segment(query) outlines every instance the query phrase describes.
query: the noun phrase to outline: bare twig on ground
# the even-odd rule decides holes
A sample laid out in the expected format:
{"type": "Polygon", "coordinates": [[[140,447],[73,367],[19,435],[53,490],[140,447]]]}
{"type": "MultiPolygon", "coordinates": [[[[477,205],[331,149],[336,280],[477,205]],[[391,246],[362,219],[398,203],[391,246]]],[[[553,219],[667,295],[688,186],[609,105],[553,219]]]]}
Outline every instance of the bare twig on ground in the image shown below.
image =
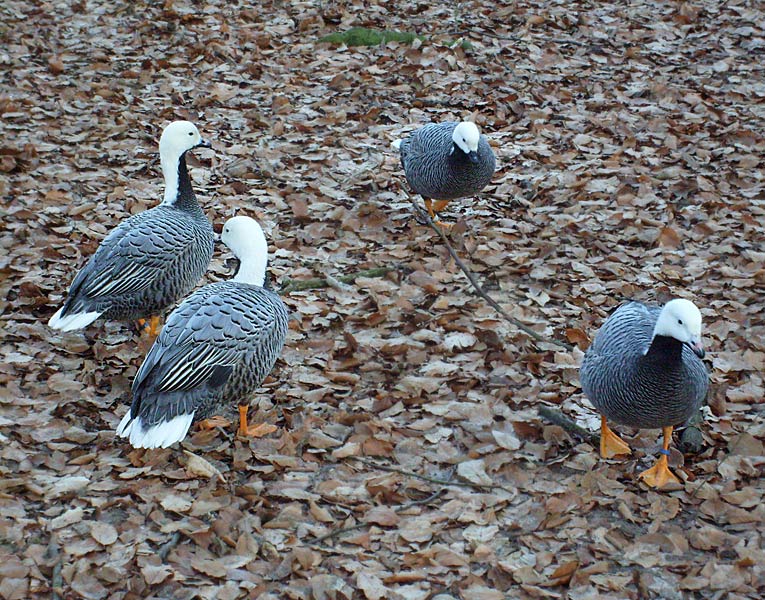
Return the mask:
{"type": "Polygon", "coordinates": [[[466,276],[478,295],[482,298],[508,321],[536,341],[556,346],[568,350],[573,350],[573,346],[563,342],[545,337],[532,329],[517,319],[506,312],[481,286],[472,272],[459,257],[450,242],[447,235],[436,225],[428,214],[413,200],[413,205],[415,210],[423,221],[425,223],[438,234],[449,253],[456,263],[466,276]]]}
{"type": "MultiPolygon", "coordinates": [[[[551,407],[543,405],[539,407],[538,412],[539,415],[552,423],[560,426],[565,430],[582,438],[597,448],[600,443],[600,436],[581,427],[572,420],[557,410],[551,407]]],[[[687,436],[694,440],[697,435],[701,439],[701,432],[697,426],[702,420],[700,416],[691,419],[691,424],[681,433],[681,443],[687,443],[687,436]]],[[[690,494],[689,498],[693,499],[699,491],[709,480],[716,472],[716,468],[704,476],[701,481],[690,494]]],[[[701,450],[695,447],[685,448],[691,453],[697,453],[701,450]]],[[[719,458],[717,464],[718,467],[721,461],[719,458]]]]}
{"type": "Polygon", "coordinates": [[[340,535],[365,528],[371,525],[369,522],[359,522],[357,524],[333,530],[328,533],[308,542],[312,545],[321,545],[325,541],[332,539],[340,535]]]}
{"type": "Polygon", "coordinates": [[[398,266],[392,267],[377,267],[342,276],[329,280],[326,278],[317,278],[297,281],[287,280],[278,292],[282,295],[292,292],[331,287],[338,282],[342,284],[352,284],[357,278],[364,277],[382,277],[388,273],[398,270],[398,266]]]}
{"type": "MultiPolygon", "coordinates": [[[[561,412],[549,406],[541,405],[538,409],[538,414],[548,421],[561,427],[570,433],[574,434],[597,447],[600,442],[600,436],[576,424],[573,420],[566,416],[561,412]]],[[[698,454],[703,448],[703,439],[701,436],[701,432],[698,426],[702,420],[700,414],[698,417],[694,417],[680,435],[681,450],[690,454],[698,454]]]]}
{"type": "Polygon", "coordinates": [[[370,467],[383,471],[396,473],[441,485],[450,486],[465,487],[482,490],[493,489],[499,489],[514,494],[516,491],[498,484],[481,484],[469,482],[455,482],[455,481],[430,477],[416,472],[404,470],[398,468],[380,464],[360,457],[348,457],[370,467]]]}
{"type": "Polygon", "coordinates": [[[445,488],[439,488],[438,490],[426,497],[419,500],[415,500],[411,501],[406,504],[399,507],[395,509],[395,513],[400,513],[413,507],[418,506],[427,505],[445,492],[445,488]]]}
{"type": "MultiPolygon", "coordinates": [[[[366,528],[374,524],[366,521],[363,521],[356,524],[334,530],[309,542],[313,545],[320,545],[325,541],[329,540],[344,534],[366,528]]],[[[413,501],[395,508],[394,511],[397,514],[415,506],[425,505],[431,502],[444,493],[445,488],[440,488],[427,497],[420,500],[413,501]]]]}
{"type": "MultiPolygon", "coordinates": [[[[422,474],[377,463],[361,457],[348,457],[372,468],[388,472],[393,472],[443,486],[426,498],[410,502],[393,509],[397,514],[414,506],[428,504],[445,492],[446,488],[451,486],[472,488],[481,490],[492,489],[500,489],[511,493],[515,491],[504,486],[495,484],[480,484],[430,477],[422,474]]],[[[319,545],[323,542],[343,534],[365,528],[372,524],[366,522],[359,523],[332,531],[311,541],[311,545],[319,545]]]]}
{"type": "Polygon", "coordinates": [[[561,427],[568,432],[574,434],[599,448],[600,440],[600,436],[578,425],[571,419],[559,411],[549,406],[541,405],[538,409],[539,415],[552,423],[561,427]]]}

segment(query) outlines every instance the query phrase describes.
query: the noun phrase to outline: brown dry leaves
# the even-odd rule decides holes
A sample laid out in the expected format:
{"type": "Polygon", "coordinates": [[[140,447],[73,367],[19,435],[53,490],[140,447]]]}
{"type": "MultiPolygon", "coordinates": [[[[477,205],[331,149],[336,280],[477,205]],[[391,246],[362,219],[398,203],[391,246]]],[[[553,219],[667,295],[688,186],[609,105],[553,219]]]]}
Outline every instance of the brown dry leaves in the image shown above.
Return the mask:
{"type": "MultiPolygon", "coordinates": [[[[103,598],[420,599],[761,597],[765,592],[763,544],[763,319],[765,212],[762,177],[763,13],[735,3],[600,2],[593,8],[550,2],[476,3],[319,3],[141,2],[39,4],[10,0],[2,6],[0,192],[5,199],[0,275],[2,323],[0,382],[0,598],[103,598]],[[398,275],[289,296],[294,315],[288,346],[266,389],[253,400],[250,418],[267,424],[260,439],[235,440],[233,430],[196,432],[180,450],[133,451],[113,437],[144,349],[123,323],[100,323],[83,333],[53,334],[45,326],[77,268],[120,219],[156,204],[161,194],[156,145],[162,125],[174,118],[191,118],[217,148],[196,153],[191,173],[203,205],[216,224],[240,210],[261,219],[271,239],[271,268],[278,279],[335,276],[381,265],[401,265],[398,275]],[[592,446],[536,417],[538,403],[550,403],[593,430],[598,420],[578,389],[577,364],[597,325],[625,297],[660,302],[673,294],[688,295],[703,308],[715,389],[701,456],[670,457],[686,483],[682,491],[659,495],[636,484],[635,475],[654,455],[658,432],[640,432],[632,460],[601,462],[592,446]],[[431,230],[414,223],[392,140],[417,124],[473,114],[495,143],[501,170],[479,200],[452,203],[447,218],[460,219],[457,247],[492,295],[513,315],[541,333],[579,346],[573,353],[540,351],[474,296],[431,230]],[[430,41],[412,46],[333,48],[313,42],[327,33],[355,25],[418,31],[430,41]],[[459,35],[474,44],[470,50],[450,46],[459,35]]],[[[210,279],[231,276],[218,256],[210,279]]]]}

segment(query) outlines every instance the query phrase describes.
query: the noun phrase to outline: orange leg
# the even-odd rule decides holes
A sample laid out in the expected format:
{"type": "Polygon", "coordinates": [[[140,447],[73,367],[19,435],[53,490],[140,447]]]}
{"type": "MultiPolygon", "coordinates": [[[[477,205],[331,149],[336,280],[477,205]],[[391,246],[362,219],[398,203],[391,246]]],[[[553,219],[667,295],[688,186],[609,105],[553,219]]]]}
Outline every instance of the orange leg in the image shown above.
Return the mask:
{"type": "Polygon", "coordinates": [[[150,338],[154,338],[158,336],[161,330],[161,317],[157,316],[152,316],[148,319],[138,319],[136,323],[140,332],[146,332],[150,338]]]}
{"type": "Polygon", "coordinates": [[[631,454],[631,451],[628,445],[608,427],[606,418],[601,415],[601,427],[600,452],[602,458],[611,458],[618,455],[631,454]]]}
{"type": "Polygon", "coordinates": [[[274,425],[267,423],[259,423],[248,427],[247,414],[249,406],[243,405],[239,405],[240,424],[237,433],[239,436],[250,437],[262,437],[279,429],[274,425]]]}
{"type": "Polygon", "coordinates": [[[446,229],[450,229],[453,225],[442,222],[437,215],[437,213],[445,208],[449,201],[435,200],[425,198],[424,203],[427,210],[434,223],[446,229]]]}
{"type": "Polygon", "coordinates": [[[682,484],[681,480],[677,477],[669,470],[668,465],[669,446],[671,442],[672,438],[673,427],[663,427],[663,434],[664,438],[662,454],[653,467],[641,473],[639,476],[647,485],[657,488],[662,488],[668,483],[673,483],[682,484]]]}

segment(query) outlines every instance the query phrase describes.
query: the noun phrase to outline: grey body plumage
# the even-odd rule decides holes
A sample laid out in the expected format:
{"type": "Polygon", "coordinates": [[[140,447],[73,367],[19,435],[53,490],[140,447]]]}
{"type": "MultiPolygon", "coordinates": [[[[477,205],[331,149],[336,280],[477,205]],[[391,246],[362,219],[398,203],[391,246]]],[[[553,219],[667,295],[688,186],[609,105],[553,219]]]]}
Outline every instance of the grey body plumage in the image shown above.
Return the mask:
{"type": "Polygon", "coordinates": [[[172,206],[159,206],[135,215],[122,223],[105,238],[95,253],[73,281],[62,315],[69,313],[98,311],[104,319],[133,320],[160,313],[190,292],[207,270],[213,251],[213,229],[198,204],[194,211],[172,206]]]}
{"type": "Polygon", "coordinates": [[[248,397],[259,387],[280,355],[286,338],[288,313],[278,294],[258,286],[232,281],[209,284],[191,295],[171,315],[145,360],[133,383],[133,401],[131,412],[134,418],[140,416],[145,429],[183,414],[194,413],[194,421],[204,419],[222,410],[227,411],[239,401],[248,397]]]}
{"type": "Polygon", "coordinates": [[[460,123],[452,122],[428,124],[416,130],[402,140],[399,146],[401,160],[407,180],[414,191],[426,198],[438,200],[452,200],[477,194],[492,180],[496,166],[495,156],[485,135],[480,135],[474,160],[453,141],[453,132],[460,123]]]}
{"type": "Polygon", "coordinates": [[[607,420],[638,428],[656,428],[679,425],[685,422],[697,411],[705,400],[709,384],[709,376],[706,366],[690,347],[674,338],[652,334],[662,308],[632,302],[621,306],[605,321],[585,355],[580,372],[580,379],[584,393],[607,420]]]}
{"type": "Polygon", "coordinates": [[[208,145],[190,122],[174,122],[166,128],[160,146],[166,183],[165,201],[160,205],[128,218],[105,237],[95,253],[75,277],[64,305],[48,322],[51,327],[65,330],[80,329],[99,317],[122,320],[139,319],[160,313],[190,292],[206,271],[212,256],[214,235],[211,224],[200,207],[192,188],[185,160],[185,150],[201,145],[208,145]]]}
{"type": "Polygon", "coordinates": [[[162,331],[147,355],[133,382],[131,407],[116,430],[119,436],[128,437],[134,446],[147,448],[166,447],[183,439],[192,423],[216,414],[228,412],[235,404],[246,404],[251,394],[259,387],[281,354],[287,334],[288,312],[279,295],[265,287],[267,256],[267,245],[261,227],[249,217],[238,216],[226,221],[221,238],[241,261],[234,280],[210,284],[193,293],[170,314],[162,331]]]}

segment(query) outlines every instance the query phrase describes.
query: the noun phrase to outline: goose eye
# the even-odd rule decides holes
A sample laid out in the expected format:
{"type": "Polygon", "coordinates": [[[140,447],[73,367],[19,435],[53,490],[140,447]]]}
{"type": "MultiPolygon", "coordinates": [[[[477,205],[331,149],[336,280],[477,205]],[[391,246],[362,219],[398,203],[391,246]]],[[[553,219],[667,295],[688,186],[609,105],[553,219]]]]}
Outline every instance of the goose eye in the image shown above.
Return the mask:
{"type": "Polygon", "coordinates": [[[683,323],[682,319],[678,319],[678,324],[682,325],[683,323]]]}
{"type": "Polygon", "coordinates": [[[193,136],[193,132],[189,132],[188,134],[189,136],[193,136]]]}

